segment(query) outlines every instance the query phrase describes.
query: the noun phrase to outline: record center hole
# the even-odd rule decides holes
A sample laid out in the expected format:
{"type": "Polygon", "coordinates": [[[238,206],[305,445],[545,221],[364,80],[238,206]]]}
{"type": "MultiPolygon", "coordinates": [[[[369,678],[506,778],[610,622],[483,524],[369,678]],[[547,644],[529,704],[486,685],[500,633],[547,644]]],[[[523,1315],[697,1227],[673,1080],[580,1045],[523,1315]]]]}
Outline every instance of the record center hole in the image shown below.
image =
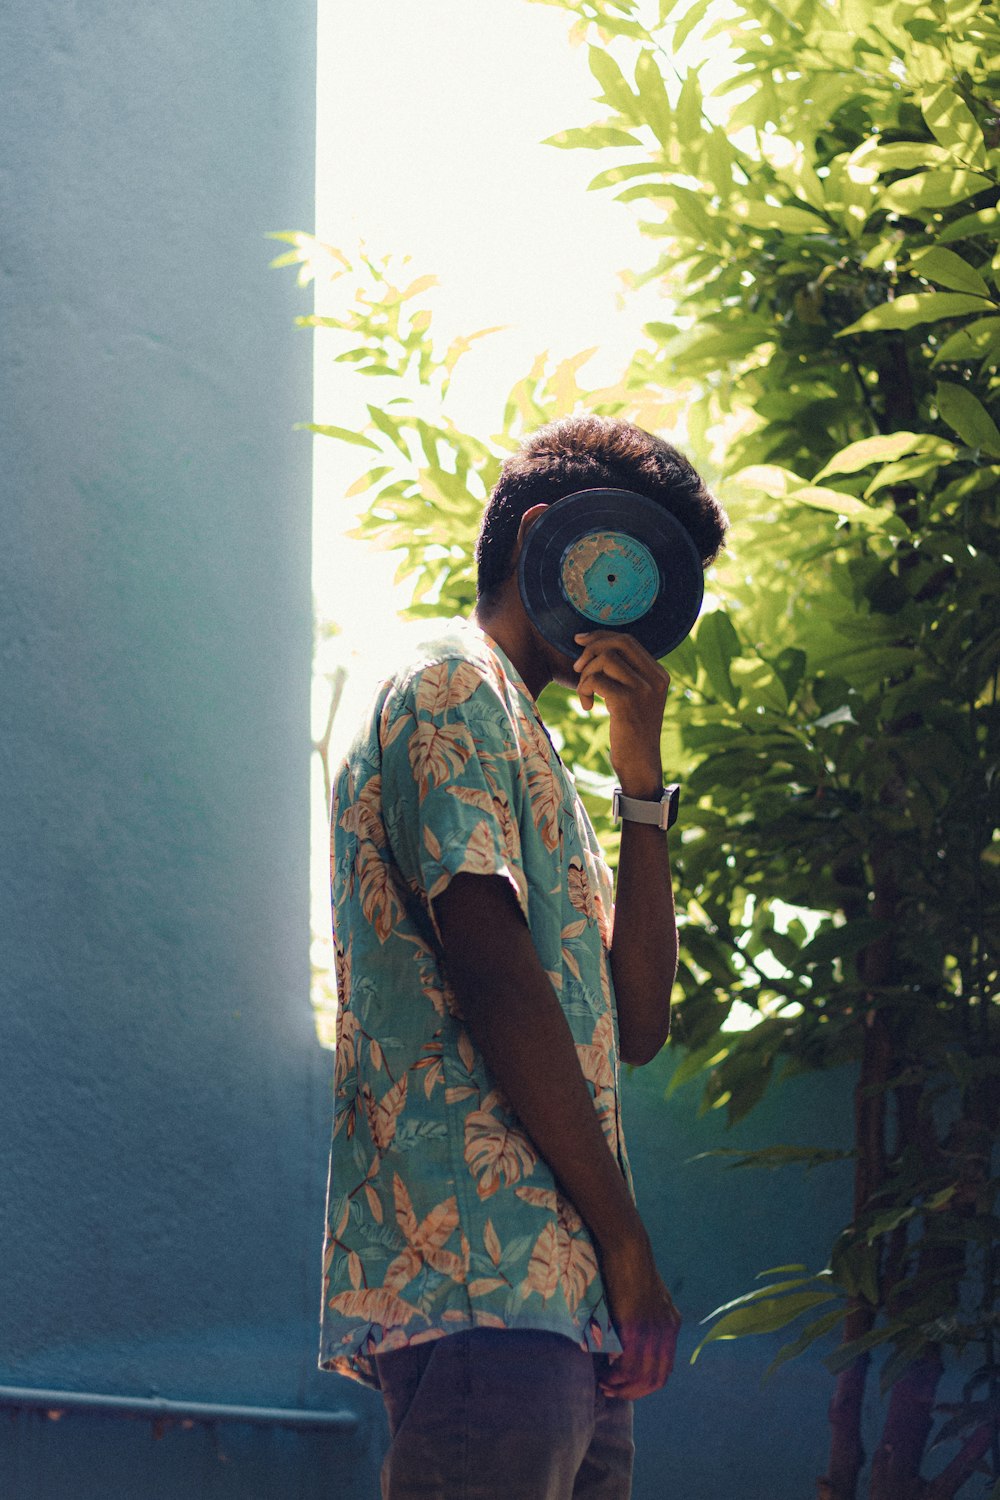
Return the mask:
{"type": "Polygon", "coordinates": [[[610,572],[607,576],[608,582],[612,584],[616,582],[616,575],[610,572]]]}

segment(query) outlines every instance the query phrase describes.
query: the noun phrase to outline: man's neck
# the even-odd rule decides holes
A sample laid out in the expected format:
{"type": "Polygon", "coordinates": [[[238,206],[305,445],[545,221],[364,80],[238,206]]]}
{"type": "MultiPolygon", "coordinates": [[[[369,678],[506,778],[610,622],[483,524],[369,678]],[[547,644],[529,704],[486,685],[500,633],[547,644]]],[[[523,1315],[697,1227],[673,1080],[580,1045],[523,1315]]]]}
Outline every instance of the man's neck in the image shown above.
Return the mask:
{"type": "Polygon", "coordinates": [[[517,595],[514,599],[506,589],[500,600],[492,606],[477,605],[473,617],[476,623],[502,650],[521,677],[532,698],[536,700],[543,689],[552,679],[551,667],[517,595]]]}

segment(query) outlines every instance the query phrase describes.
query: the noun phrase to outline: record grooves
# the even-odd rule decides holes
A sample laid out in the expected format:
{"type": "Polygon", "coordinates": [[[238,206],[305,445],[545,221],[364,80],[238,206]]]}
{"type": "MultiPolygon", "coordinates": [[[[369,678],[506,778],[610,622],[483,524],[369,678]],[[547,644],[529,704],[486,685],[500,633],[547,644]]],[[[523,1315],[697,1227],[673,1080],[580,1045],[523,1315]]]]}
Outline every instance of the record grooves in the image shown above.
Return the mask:
{"type": "Polygon", "coordinates": [[[564,654],[576,656],[580,648],[574,637],[580,632],[603,628],[633,635],[655,658],[665,655],[689,635],[701,608],[704,586],[701,559],[688,532],[662,505],[636,492],[616,489],[595,489],[576,492],[552,503],[528,531],[518,563],[518,582],[525,609],[542,636],[564,654]]]}

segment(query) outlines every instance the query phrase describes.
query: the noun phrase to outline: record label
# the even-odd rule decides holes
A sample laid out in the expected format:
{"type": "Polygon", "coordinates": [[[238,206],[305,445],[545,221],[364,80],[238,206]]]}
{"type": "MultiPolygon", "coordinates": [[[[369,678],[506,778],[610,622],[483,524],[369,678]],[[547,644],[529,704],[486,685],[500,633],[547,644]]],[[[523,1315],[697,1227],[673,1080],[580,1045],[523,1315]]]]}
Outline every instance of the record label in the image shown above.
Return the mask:
{"type": "Polygon", "coordinates": [[[613,531],[592,531],[571,544],[563,555],[561,569],[562,584],[567,600],[588,619],[610,627],[627,625],[647,614],[654,604],[659,588],[659,570],[650,551],[642,542],[626,533],[613,531]]]}

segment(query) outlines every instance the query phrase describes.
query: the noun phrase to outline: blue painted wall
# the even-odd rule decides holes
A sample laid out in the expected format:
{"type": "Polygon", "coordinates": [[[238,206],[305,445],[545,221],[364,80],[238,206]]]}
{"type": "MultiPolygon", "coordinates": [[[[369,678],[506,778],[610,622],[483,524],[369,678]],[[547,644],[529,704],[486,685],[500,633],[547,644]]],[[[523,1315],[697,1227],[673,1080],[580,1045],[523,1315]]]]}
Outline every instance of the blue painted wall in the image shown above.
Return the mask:
{"type": "MultiPolygon", "coordinates": [[[[0,8],[0,299],[0,484],[4,498],[0,560],[0,1053],[1,1383],[276,1405],[355,1406],[367,1420],[378,1402],[315,1371],[330,1059],[316,1044],[307,1000],[310,441],[292,427],[311,408],[310,340],[295,333],[293,281],[267,269],[278,248],[265,233],[312,222],[316,23],[312,0],[157,0],[10,0],[0,8]]],[[[338,1473],[360,1495],[375,1484],[367,1426],[349,1441],[243,1429],[171,1431],[155,1442],[147,1422],[0,1415],[0,1492],[2,1496],[305,1495],[305,1473],[338,1473]]]]}
{"type": "MultiPolygon", "coordinates": [[[[0,319],[0,484],[4,500],[0,562],[0,1203],[3,1217],[0,1384],[253,1404],[353,1409],[360,1423],[352,1437],[322,1437],[226,1426],[182,1430],[88,1415],[0,1415],[0,1494],[13,1500],[210,1497],[372,1496],[384,1425],[377,1397],[315,1369],[321,1219],[328,1132],[330,1058],[317,1047],[307,1000],[307,833],[310,467],[307,441],[291,429],[310,407],[309,342],[290,328],[297,306],[290,279],[268,271],[267,230],[311,223],[315,21],[310,0],[10,1],[0,9],[0,319]]],[[[836,1178],[765,1179],[686,1159],[718,1142],[719,1119],[694,1120],[692,1092],[662,1104],[663,1063],[630,1080],[626,1105],[642,1199],[694,1340],[696,1319],[794,1246],[816,1261],[844,1209],[836,1178]]],[[[808,1493],[822,1466],[827,1379],[813,1365],[757,1392],[772,1345],[715,1348],[639,1409],[640,1458],[635,1500],[808,1493]]],[[[752,1137],[829,1140],[843,1082],[832,1080],[765,1107],[752,1137]]]]}

